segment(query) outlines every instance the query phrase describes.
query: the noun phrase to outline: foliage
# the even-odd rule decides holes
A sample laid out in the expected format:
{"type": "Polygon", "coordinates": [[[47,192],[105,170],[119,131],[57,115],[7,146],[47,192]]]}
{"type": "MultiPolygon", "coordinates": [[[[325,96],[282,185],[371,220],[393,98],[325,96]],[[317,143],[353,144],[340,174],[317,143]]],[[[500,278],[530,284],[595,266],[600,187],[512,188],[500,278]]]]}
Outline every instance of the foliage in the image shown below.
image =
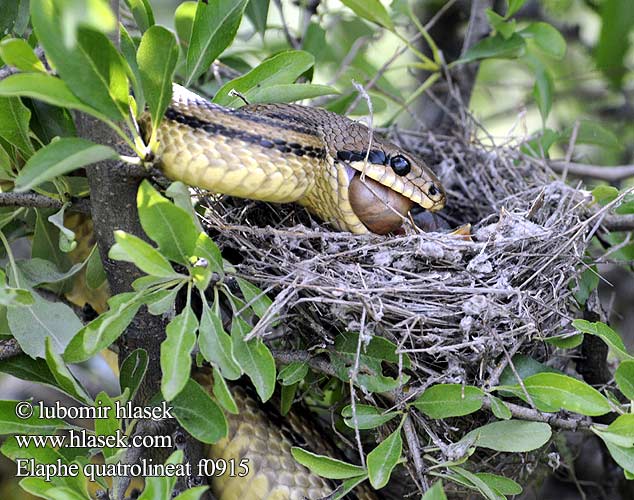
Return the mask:
{"type": "MultiPolygon", "coordinates": [[[[162,374],[160,398],[171,403],[177,420],[192,436],[205,443],[216,443],[227,434],[226,414],[238,411],[226,383],[247,375],[262,401],[270,400],[278,380],[282,388],[282,408],[287,412],[298,390],[321,380],[306,361],[293,361],[278,371],[270,347],[255,332],[273,302],[263,290],[239,276],[210,237],[202,229],[186,188],[175,183],[163,195],[146,180],[138,186],[137,211],[147,239],[116,230],[108,258],[132,263],[145,274],[130,291],[110,297],[107,309],[85,325],[70,305],[49,299],[51,291],[61,296],[82,279],[91,290],[103,284],[104,274],[96,247],[72,265],[69,254],[78,244],[64,217],[75,201],[89,193],[82,169],[104,159],[119,158],[142,166],[156,148],[156,131],[170,102],[174,78],[214,95],[215,103],[238,108],[244,99],[251,103],[296,101],[318,97],[324,108],[361,115],[371,106],[381,117],[381,124],[391,124],[444,75],[442,54],[407,2],[343,0],[335,27],[340,45],[326,44],[326,24],[310,20],[300,49],[287,40],[252,51],[243,38],[269,35],[268,1],[226,0],[181,3],[174,16],[175,33],[157,24],[149,1],[127,1],[136,25],[133,30],[115,26],[115,17],[104,1],[30,0],[30,14],[22,7],[1,20],[8,35],[0,44],[2,62],[20,71],[0,81],[0,180],[3,192],[36,192],[61,205],[57,211],[20,207],[0,210],[1,238],[8,262],[0,274],[0,334],[15,338],[25,354],[0,361],[0,371],[53,387],[77,401],[90,405],[132,402],[149,365],[147,352],[138,349],[122,362],[119,377],[122,394],[112,399],[102,393],[95,400],[67,366],[89,360],[116,342],[144,306],[155,316],[172,312],[160,354],[162,374]],[[351,51],[358,39],[379,35],[408,46],[407,70],[427,70],[428,77],[413,90],[382,74],[369,49],[351,51]],[[94,116],[116,132],[136,156],[121,158],[113,148],[76,137],[71,110],[94,116]],[[208,393],[190,376],[195,348],[215,372],[213,394],[208,393]],[[348,53],[353,62],[328,84],[312,83],[317,72],[336,68],[348,53]],[[376,85],[365,103],[349,80],[377,76],[376,85]],[[32,237],[32,259],[16,259],[11,243],[25,236],[32,237]],[[153,125],[146,145],[135,121],[147,108],[153,125]],[[406,25],[414,24],[429,56],[409,42],[406,25]],[[218,83],[209,68],[229,68],[230,80],[218,83]],[[41,46],[54,73],[48,70],[33,48],[41,46]],[[229,325],[220,312],[223,302],[234,312],[229,325]],[[115,30],[120,29],[120,49],[110,41],[115,30]],[[245,35],[243,18],[248,18],[253,32],[245,35]],[[192,303],[200,298],[199,316],[192,303]],[[179,297],[185,304],[176,310],[179,297]]],[[[403,463],[404,430],[414,414],[453,422],[459,417],[478,414],[481,424],[453,444],[453,459],[441,463],[428,456],[430,474],[440,479],[423,495],[424,500],[446,499],[442,484],[452,483],[494,500],[521,493],[522,487],[510,478],[477,471],[477,462],[470,459],[479,448],[508,453],[524,453],[549,446],[552,437],[551,414],[564,410],[578,417],[618,414],[613,423],[586,426],[604,441],[613,458],[631,478],[634,473],[634,440],[631,407],[621,401],[634,399],[634,359],[617,333],[605,324],[576,320],[577,337],[551,341],[562,349],[573,349],[585,334],[601,338],[618,361],[614,385],[601,392],[571,374],[559,373],[521,354],[514,358],[515,373],[504,372],[496,387],[476,387],[463,383],[431,385],[398,407],[388,406],[390,392],[407,385],[412,361],[386,338],[364,339],[359,332],[343,332],[326,355],[335,375],[322,385],[324,401],[337,406],[343,425],[366,436],[383,436],[366,455],[362,466],[295,448],[294,458],[321,476],[343,481],[337,499],[365,480],[376,490],[387,486],[395,468],[403,463]],[[381,404],[346,404],[345,388],[355,384],[381,404]],[[356,362],[360,370],[354,377],[350,367],[356,362]]],[[[589,120],[558,131],[546,127],[555,96],[553,61],[562,61],[568,46],[560,32],[548,22],[524,22],[516,17],[525,0],[509,0],[505,14],[486,11],[493,32],[447,66],[453,68],[482,60],[511,59],[529,70],[532,77],[532,94],[542,120],[542,131],[522,149],[535,157],[547,156],[551,147],[571,140],[618,151],[620,142],[613,132],[589,120]]],[[[621,0],[606,0],[601,7],[603,26],[595,60],[613,86],[621,85],[626,73],[627,37],[634,19],[621,0]]],[[[15,401],[0,401],[0,434],[61,432],[69,425],[61,420],[17,419],[15,401]]],[[[20,483],[25,490],[43,498],[87,498],[85,481],[56,477],[49,483],[28,478],[20,483]]],[[[66,457],[53,448],[18,448],[12,437],[1,448],[6,456],[82,463],[89,454],[66,457]]],[[[633,214],[634,203],[615,187],[600,186],[592,192],[598,205],[614,205],[618,213],[633,214]]],[[[170,498],[175,483],[167,478],[150,478],[141,498],[170,498]]],[[[574,286],[576,299],[582,306],[599,282],[592,273],[574,286]]],[[[95,434],[108,435],[120,429],[121,421],[95,422],[95,434]]],[[[101,451],[108,460],[119,457],[121,450],[104,447],[101,451]]],[[[167,460],[179,464],[183,457],[177,452],[167,460]]],[[[184,498],[198,498],[203,490],[196,490],[184,498]]]]}

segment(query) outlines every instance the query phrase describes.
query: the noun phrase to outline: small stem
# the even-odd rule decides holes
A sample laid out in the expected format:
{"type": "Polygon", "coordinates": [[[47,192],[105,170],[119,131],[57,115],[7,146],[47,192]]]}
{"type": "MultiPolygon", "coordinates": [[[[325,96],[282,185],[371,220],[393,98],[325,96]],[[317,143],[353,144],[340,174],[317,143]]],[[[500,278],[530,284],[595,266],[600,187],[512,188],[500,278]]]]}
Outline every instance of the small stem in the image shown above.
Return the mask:
{"type": "Polygon", "coordinates": [[[12,251],[8,241],[4,235],[3,231],[0,231],[0,239],[4,246],[14,275],[15,281],[17,288],[22,288],[19,279],[18,271],[12,251]]]}

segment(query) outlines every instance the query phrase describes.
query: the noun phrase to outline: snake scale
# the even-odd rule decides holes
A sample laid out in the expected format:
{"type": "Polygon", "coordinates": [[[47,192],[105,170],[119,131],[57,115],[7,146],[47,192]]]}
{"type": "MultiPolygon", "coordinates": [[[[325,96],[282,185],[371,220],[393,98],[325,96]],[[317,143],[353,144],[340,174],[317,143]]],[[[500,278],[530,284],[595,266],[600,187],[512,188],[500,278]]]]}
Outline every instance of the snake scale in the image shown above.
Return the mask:
{"type": "MultiPolygon", "coordinates": [[[[433,212],[444,208],[445,193],[438,179],[423,161],[373,133],[364,125],[326,110],[291,104],[248,105],[236,110],[215,104],[175,84],[172,101],[157,131],[159,165],[168,178],[215,192],[238,197],[280,203],[297,202],[334,228],[359,234],[371,232],[382,234],[398,232],[414,206],[433,212]]],[[[295,462],[290,452],[291,446],[302,446],[316,453],[333,455],[334,451],[316,431],[292,413],[283,418],[270,407],[266,411],[243,387],[235,386],[233,393],[240,410],[239,415],[228,415],[229,435],[209,450],[210,456],[230,460],[249,459],[249,474],[245,477],[218,476],[212,480],[212,491],[219,500],[293,500],[325,498],[333,492],[334,485],[295,462]]],[[[140,124],[146,139],[151,128],[149,114],[141,116],[140,124]]],[[[369,499],[377,497],[366,488],[358,488],[352,496],[369,499]]],[[[198,374],[205,386],[211,390],[213,382],[198,374]]]]}

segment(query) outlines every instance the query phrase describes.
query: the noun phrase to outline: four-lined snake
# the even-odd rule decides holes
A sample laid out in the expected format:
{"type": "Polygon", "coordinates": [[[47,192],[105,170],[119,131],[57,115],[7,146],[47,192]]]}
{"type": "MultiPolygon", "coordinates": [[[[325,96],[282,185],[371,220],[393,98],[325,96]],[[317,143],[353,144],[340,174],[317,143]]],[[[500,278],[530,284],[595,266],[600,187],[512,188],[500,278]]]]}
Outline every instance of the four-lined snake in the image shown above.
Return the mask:
{"type": "MultiPolygon", "coordinates": [[[[175,84],[173,98],[158,131],[159,148],[157,154],[163,171],[167,177],[218,193],[244,198],[280,203],[297,202],[324,221],[338,229],[358,233],[371,232],[385,234],[397,231],[412,208],[417,206],[432,212],[442,209],[445,203],[445,193],[438,179],[422,160],[369,131],[365,125],[326,110],[292,104],[248,105],[237,110],[225,108],[211,102],[175,84]]],[[[148,131],[149,113],[142,120],[142,126],[148,131]]]]}
{"type": "MultiPolygon", "coordinates": [[[[173,99],[158,130],[158,150],[156,154],[164,174],[169,178],[218,193],[244,198],[280,203],[297,202],[324,221],[339,229],[361,234],[369,232],[384,234],[398,231],[412,208],[418,206],[429,211],[437,211],[445,206],[445,193],[438,179],[422,160],[374,134],[364,125],[326,110],[291,104],[248,105],[237,110],[230,109],[214,104],[175,84],[173,99]]],[[[331,493],[334,485],[295,462],[290,452],[291,446],[304,446],[317,453],[333,454],[316,432],[292,414],[271,420],[274,409],[265,410],[239,385],[233,392],[241,411],[239,415],[228,415],[229,435],[209,450],[212,457],[237,463],[246,457],[249,461],[249,474],[245,477],[218,476],[212,480],[212,490],[219,500],[295,500],[321,498],[331,493]]],[[[149,135],[149,113],[141,117],[141,126],[149,135]]],[[[367,489],[355,491],[358,498],[375,498],[367,489]]],[[[204,384],[211,391],[212,381],[199,374],[204,384]]]]}

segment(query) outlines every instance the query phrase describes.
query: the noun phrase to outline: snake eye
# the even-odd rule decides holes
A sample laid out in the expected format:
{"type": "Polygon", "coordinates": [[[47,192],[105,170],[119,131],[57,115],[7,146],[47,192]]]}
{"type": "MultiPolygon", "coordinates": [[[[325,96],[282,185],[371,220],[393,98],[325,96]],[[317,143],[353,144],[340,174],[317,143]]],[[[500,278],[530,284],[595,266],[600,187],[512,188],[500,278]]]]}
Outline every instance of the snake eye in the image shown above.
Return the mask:
{"type": "Polygon", "coordinates": [[[400,176],[405,176],[410,172],[411,168],[410,162],[404,157],[400,155],[396,155],[390,160],[390,164],[395,173],[400,176]]]}

